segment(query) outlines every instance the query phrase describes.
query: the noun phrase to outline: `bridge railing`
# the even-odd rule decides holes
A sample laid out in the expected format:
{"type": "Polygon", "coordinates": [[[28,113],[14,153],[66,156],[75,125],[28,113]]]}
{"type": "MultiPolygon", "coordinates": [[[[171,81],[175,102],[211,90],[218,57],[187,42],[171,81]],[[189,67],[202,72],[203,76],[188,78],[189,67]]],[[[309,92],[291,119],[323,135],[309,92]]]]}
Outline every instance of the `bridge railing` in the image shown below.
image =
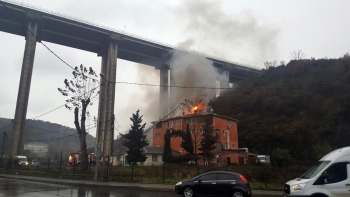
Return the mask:
{"type": "Polygon", "coordinates": [[[261,70],[262,69],[253,66],[229,60],[215,56],[206,54],[201,52],[188,50],[184,48],[173,46],[169,44],[158,41],[157,41],[144,37],[134,34],[123,31],[103,25],[96,23],[67,15],[56,12],[36,6],[25,3],[22,2],[24,1],[8,0],[1,0],[8,3],[13,4],[31,9],[45,13],[50,14],[68,19],[74,21],[83,23],[89,25],[93,26],[125,35],[139,39],[161,45],[178,50],[187,52],[191,53],[195,53],[202,56],[213,59],[245,67],[257,70],[261,70]]]}

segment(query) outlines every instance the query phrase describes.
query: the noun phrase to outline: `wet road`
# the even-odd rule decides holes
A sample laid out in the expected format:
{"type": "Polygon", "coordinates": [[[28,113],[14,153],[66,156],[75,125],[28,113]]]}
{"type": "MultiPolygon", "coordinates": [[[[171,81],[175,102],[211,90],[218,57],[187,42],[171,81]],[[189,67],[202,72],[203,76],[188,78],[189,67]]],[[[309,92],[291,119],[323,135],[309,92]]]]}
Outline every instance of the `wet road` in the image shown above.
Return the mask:
{"type": "Polygon", "coordinates": [[[121,189],[101,188],[92,188],[64,185],[50,184],[34,182],[17,180],[12,179],[0,178],[0,197],[12,197],[16,196],[25,197],[49,197],[53,196],[58,197],[179,197],[181,196],[174,193],[168,192],[145,191],[141,190],[140,191],[134,190],[121,189]]]}
{"type": "MultiPolygon", "coordinates": [[[[53,197],[51,196],[60,197],[181,197],[173,192],[157,191],[151,191],[139,189],[133,189],[135,190],[127,189],[98,188],[88,187],[83,187],[66,185],[54,184],[43,183],[13,179],[4,178],[0,178],[0,197],[13,197],[17,196],[24,197],[53,197]]],[[[276,195],[256,195],[255,196],[253,192],[253,197],[276,197],[276,195]]],[[[278,192],[278,197],[282,196],[282,192],[278,192]]]]}

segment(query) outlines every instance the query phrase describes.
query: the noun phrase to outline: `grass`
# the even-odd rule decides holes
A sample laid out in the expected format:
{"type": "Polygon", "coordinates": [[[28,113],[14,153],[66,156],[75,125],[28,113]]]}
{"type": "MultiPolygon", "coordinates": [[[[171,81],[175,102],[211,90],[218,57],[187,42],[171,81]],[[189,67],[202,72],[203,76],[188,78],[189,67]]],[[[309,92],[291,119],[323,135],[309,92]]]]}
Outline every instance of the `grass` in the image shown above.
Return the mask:
{"type": "MultiPolygon", "coordinates": [[[[135,166],[132,181],[131,178],[132,170],[130,166],[116,166],[110,167],[111,181],[120,182],[130,182],[156,184],[174,184],[183,180],[192,178],[200,174],[208,171],[219,170],[235,172],[240,173],[248,179],[253,189],[283,189],[285,182],[299,176],[304,172],[305,168],[294,168],[290,167],[284,168],[275,168],[271,166],[227,166],[223,167],[213,166],[193,166],[174,164],[167,164],[164,166],[135,166]],[[265,180],[267,184],[265,186],[265,180]],[[164,183],[163,180],[163,175],[164,177],[164,183]]],[[[57,166],[51,166],[48,170],[47,166],[40,166],[39,168],[27,166],[19,166],[5,172],[8,173],[16,173],[34,176],[38,176],[54,178],[61,178],[85,180],[92,180],[94,173],[94,167],[90,167],[90,172],[82,172],[79,167],[74,168],[70,166],[62,166],[61,169],[57,166]]],[[[106,172],[107,170],[106,166],[100,166],[98,174],[100,175],[102,171],[106,172]]]]}

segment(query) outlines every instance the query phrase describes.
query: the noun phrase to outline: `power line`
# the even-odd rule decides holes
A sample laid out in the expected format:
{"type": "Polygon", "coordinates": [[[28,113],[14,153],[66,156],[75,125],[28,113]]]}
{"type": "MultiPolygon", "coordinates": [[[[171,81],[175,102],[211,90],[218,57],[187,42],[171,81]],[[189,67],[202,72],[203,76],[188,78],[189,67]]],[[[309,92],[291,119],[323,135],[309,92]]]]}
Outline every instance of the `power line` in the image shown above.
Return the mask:
{"type": "Polygon", "coordinates": [[[56,110],[66,105],[67,104],[64,104],[54,109],[47,112],[45,112],[45,113],[35,117],[31,118],[28,119],[33,119],[43,116],[56,110]]]}
{"type": "MultiPolygon", "coordinates": [[[[61,139],[73,136],[78,134],[79,133],[75,133],[73,134],[72,134],[56,138],[47,139],[45,140],[36,140],[28,139],[26,140],[33,141],[50,141],[54,140],[61,139]]],[[[97,127],[95,126],[96,127],[92,127],[86,130],[90,130],[97,127]]],[[[89,134],[91,132],[86,132],[86,134],[89,134]]]]}
{"type": "Polygon", "coordinates": [[[55,56],[61,61],[69,67],[74,70],[75,70],[74,68],[61,58],[46,45],[40,40],[38,40],[36,36],[35,37],[34,33],[29,30],[20,20],[4,3],[5,2],[1,1],[0,2],[13,17],[28,31],[36,40],[37,41],[40,43],[55,56]]]}
{"type": "MultiPolygon", "coordinates": [[[[233,89],[231,88],[225,88],[207,87],[187,86],[168,85],[166,86],[165,85],[151,84],[140,83],[126,82],[121,81],[117,82],[111,82],[109,83],[124,84],[132,85],[147,86],[165,87],[177,88],[196,89],[233,89]]],[[[66,65],[72,69],[75,70],[74,67],[73,67],[65,61],[54,52],[46,45],[41,41],[38,41],[37,37],[34,34],[34,33],[29,30],[20,20],[4,3],[4,2],[0,0],[0,2],[6,9],[32,36],[36,38],[36,40],[40,43],[55,56],[66,65]]],[[[292,89],[301,88],[305,88],[303,87],[281,87],[279,88],[263,88],[266,89],[278,89],[285,88],[292,89]]],[[[320,86],[319,87],[329,88],[333,88],[335,87],[333,86],[320,86]]],[[[246,88],[234,88],[237,89],[248,89],[246,88]]],[[[345,85],[343,86],[345,87],[349,87],[350,85],[345,85]]],[[[87,76],[88,78],[92,79],[94,78],[87,76]]],[[[334,88],[342,87],[344,87],[342,86],[338,86],[334,88]]],[[[101,82],[100,80],[94,79],[99,82],[101,82]]]]}
{"type": "MultiPolygon", "coordinates": [[[[43,130],[47,131],[49,132],[34,133],[30,133],[31,135],[42,134],[57,133],[70,130],[76,130],[73,128],[69,128],[61,130],[51,130],[36,126],[28,124],[25,124],[25,126],[29,126],[43,130]]],[[[86,125],[84,126],[89,126],[94,124],[95,123],[86,125]]],[[[62,132],[61,134],[63,134],[62,132]]]]}
{"type": "MultiPolygon", "coordinates": [[[[45,140],[36,140],[28,139],[26,140],[35,141],[50,141],[58,139],[60,139],[76,135],[79,133],[74,133],[76,134],[71,134],[64,136],[56,138],[49,139],[45,140]]],[[[97,128],[97,126],[92,127],[85,130],[88,131],[92,129],[97,128]]],[[[106,124],[110,121],[114,119],[112,118],[108,120],[107,119],[106,124]]],[[[100,125],[104,124],[105,123],[100,123],[100,125]]],[[[94,138],[89,138],[92,139],[96,139],[94,138]]],[[[87,132],[87,134],[89,133],[91,132],[87,132]]],[[[92,125],[91,123],[90,125],[92,125]]],[[[87,124],[86,126],[88,126],[87,124]]]]}
{"type": "Polygon", "coordinates": [[[5,126],[2,128],[0,130],[2,130],[10,126],[12,126],[12,124],[8,124],[10,125],[5,126]]]}

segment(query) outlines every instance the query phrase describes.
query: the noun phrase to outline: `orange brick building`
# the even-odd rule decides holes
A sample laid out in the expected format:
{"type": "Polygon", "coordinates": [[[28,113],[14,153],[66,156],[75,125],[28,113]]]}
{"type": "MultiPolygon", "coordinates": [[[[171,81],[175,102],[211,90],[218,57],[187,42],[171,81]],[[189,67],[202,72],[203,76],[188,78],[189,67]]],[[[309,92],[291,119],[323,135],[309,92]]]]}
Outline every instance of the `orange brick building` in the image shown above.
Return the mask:
{"type": "MultiPolygon", "coordinates": [[[[200,146],[201,135],[203,131],[202,128],[208,118],[212,120],[212,125],[214,128],[215,134],[218,139],[215,152],[215,159],[209,162],[212,163],[216,163],[220,165],[239,164],[238,148],[237,120],[222,116],[212,113],[195,113],[191,114],[182,116],[177,116],[163,120],[156,125],[153,130],[153,142],[152,146],[157,147],[164,147],[164,136],[167,129],[181,130],[185,131],[188,123],[192,136],[192,140],[194,144],[195,153],[198,154],[201,152],[198,149],[200,146]]],[[[182,139],[181,137],[171,138],[171,149],[178,151],[184,155],[187,153],[180,147],[182,139]]],[[[199,163],[203,164],[203,161],[200,160],[199,163]]]]}

